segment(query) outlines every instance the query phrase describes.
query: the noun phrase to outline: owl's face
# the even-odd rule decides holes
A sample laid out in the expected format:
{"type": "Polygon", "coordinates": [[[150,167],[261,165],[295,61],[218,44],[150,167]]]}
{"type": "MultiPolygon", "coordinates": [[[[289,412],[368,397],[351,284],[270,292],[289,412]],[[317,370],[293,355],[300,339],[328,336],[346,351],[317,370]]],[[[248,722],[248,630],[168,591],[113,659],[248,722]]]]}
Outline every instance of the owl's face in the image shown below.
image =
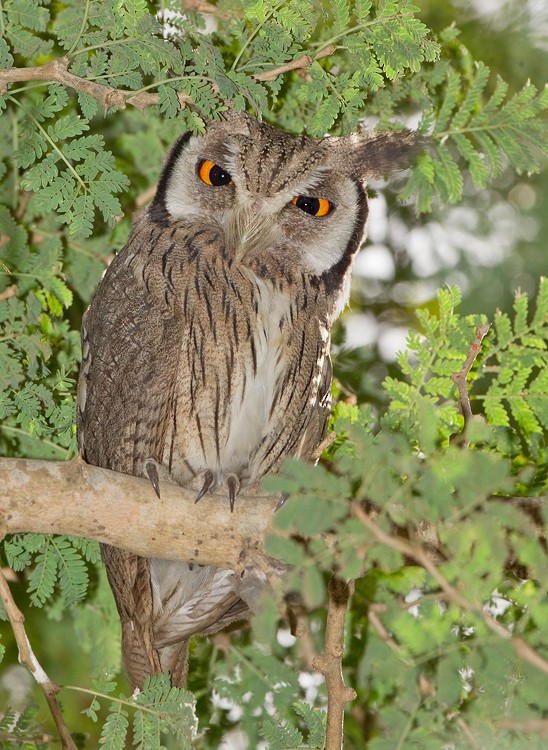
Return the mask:
{"type": "Polygon", "coordinates": [[[210,124],[205,135],[198,137],[183,136],[174,147],[164,169],[155,198],[149,210],[151,219],[164,222],[183,220],[195,222],[201,227],[215,228],[222,233],[224,243],[234,261],[264,276],[289,278],[296,274],[304,274],[330,281],[332,287],[339,287],[365,234],[368,210],[364,184],[367,177],[406,166],[415,145],[409,132],[376,134],[363,137],[313,139],[292,136],[245,115],[231,115],[226,122],[210,124]]]}

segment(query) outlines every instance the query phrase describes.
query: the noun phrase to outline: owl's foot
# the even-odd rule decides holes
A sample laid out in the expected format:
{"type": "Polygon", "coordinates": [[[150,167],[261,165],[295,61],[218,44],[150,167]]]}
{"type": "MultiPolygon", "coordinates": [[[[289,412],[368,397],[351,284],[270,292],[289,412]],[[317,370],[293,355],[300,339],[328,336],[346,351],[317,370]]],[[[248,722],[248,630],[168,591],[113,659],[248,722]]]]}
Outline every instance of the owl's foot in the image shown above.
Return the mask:
{"type": "MultiPolygon", "coordinates": [[[[235,500],[240,488],[240,480],[236,474],[229,474],[226,478],[226,482],[228,489],[230,507],[232,513],[234,508],[235,500]]],[[[196,503],[202,499],[207,492],[216,484],[215,477],[211,470],[208,469],[203,472],[203,483],[194,502],[196,503]]]]}

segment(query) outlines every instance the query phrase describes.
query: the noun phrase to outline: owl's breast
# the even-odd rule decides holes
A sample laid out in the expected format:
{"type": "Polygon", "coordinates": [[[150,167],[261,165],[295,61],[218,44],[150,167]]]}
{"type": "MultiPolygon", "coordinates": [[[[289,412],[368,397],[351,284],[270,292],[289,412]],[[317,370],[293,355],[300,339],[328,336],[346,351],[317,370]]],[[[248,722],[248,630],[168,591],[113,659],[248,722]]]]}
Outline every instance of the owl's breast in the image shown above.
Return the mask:
{"type": "Polygon", "coordinates": [[[176,481],[200,489],[204,470],[211,470],[220,484],[228,474],[236,474],[242,485],[251,484],[276,466],[280,440],[286,445],[285,453],[298,453],[298,444],[307,425],[307,405],[317,397],[319,376],[327,353],[328,341],[327,330],[303,303],[303,295],[289,295],[244,267],[227,264],[222,257],[196,259],[195,273],[181,291],[183,334],[169,428],[165,444],[163,461],[176,481]]]}

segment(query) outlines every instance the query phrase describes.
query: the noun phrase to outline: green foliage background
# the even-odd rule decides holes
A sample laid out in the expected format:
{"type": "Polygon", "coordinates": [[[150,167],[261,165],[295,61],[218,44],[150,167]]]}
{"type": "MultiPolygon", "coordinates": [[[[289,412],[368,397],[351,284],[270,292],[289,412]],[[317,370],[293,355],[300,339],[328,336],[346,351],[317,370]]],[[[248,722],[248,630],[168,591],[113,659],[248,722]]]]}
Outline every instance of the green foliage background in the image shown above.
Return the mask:
{"type": "MultiPolygon", "coordinates": [[[[345,719],[346,747],[372,750],[422,748],[541,748],[545,739],[525,722],[548,717],[545,665],[548,655],[545,549],[538,537],[547,512],[530,501],[546,493],[548,406],[548,284],[538,278],[546,270],[532,240],[520,257],[531,261],[529,294],[512,294],[512,268],[502,269],[501,300],[473,296],[495,271],[476,271],[464,303],[456,287],[445,288],[419,308],[411,298],[402,303],[396,289],[413,275],[401,249],[395,248],[396,276],[372,295],[366,285],[356,283],[354,308],[370,308],[380,319],[393,309],[414,331],[397,363],[380,362],[376,350],[346,350],[343,325],[336,334],[339,399],[332,418],[338,439],[315,470],[288,462],[283,475],[269,480],[269,488],[291,494],[278,516],[279,534],[268,541],[271,552],[294,567],[283,588],[300,592],[311,612],[309,635],[296,643],[279,619],[274,596],[251,626],[224,639],[194,643],[189,692],[172,690],[161,677],[135,698],[122,698],[116,615],[93,542],[40,535],[10,538],[3,545],[4,561],[19,574],[15,592],[26,613],[29,635],[46,670],[59,684],[68,722],[83,746],[123,748],[131,733],[138,748],[177,747],[217,748],[235,728],[253,748],[323,747],[325,692],[316,682],[306,654],[322,652],[326,583],[332,573],[358,580],[348,622],[345,679],[359,692],[345,719]],[[468,450],[453,438],[464,429],[451,373],[461,369],[479,322],[493,323],[473,373],[473,409],[486,418],[468,427],[468,450]],[[437,529],[442,584],[393,543],[395,528],[417,550],[426,540],[414,532],[419,521],[437,529]],[[361,503],[377,509],[373,530],[360,518],[361,503]],[[539,660],[523,658],[522,641],[539,660]],[[291,532],[310,538],[304,547],[291,532]]],[[[132,212],[148,199],[169,145],[183,131],[203,132],[206,120],[220,118],[228,106],[248,110],[289,131],[317,136],[353,132],[364,117],[381,129],[414,123],[432,142],[403,183],[383,191],[391,213],[409,227],[442,216],[443,206],[474,204],[479,192],[491,207],[526,180],[536,187],[541,229],[546,223],[539,171],[546,148],[546,89],[530,45],[523,36],[519,50],[530,66],[518,78],[503,50],[513,48],[500,32],[501,57],[482,44],[487,30],[462,15],[468,47],[452,21],[460,15],[450,3],[328,0],[219,0],[207,17],[191,11],[182,16],[180,3],[137,0],[75,0],[52,4],[41,0],[4,0],[0,5],[0,71],[66,60],[60,80],[15,80],[0,92],[0,454],[65,460],[75,455],[74,404],[81,316],[108,262],[127,239],[132,212]],[[264,79],[270,70],[306,54],[305,69],[264,79]]],[[[0,720],[0,735],[31,737],[51,729],[40,696],[38,706],[0,720]]],[[[16,663],[16,649],[7,627],[1,629],[5,666],[16,663]]],[[[14,700],[4,680],[0,694],[14,700]]]]}

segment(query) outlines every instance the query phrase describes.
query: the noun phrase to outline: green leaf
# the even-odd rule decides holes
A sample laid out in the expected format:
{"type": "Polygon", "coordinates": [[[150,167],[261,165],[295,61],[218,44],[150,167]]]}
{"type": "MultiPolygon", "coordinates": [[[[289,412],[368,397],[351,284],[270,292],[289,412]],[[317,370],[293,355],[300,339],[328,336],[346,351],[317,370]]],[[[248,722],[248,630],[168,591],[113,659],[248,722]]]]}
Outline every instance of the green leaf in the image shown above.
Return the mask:
{"type": "Polygon", "coordinates": [[[99,742],[103,750],[124,750],[128,728],[128,713],[120,704],[112,703],[109,714],[102,728],[101,736],[99,742]]]}

